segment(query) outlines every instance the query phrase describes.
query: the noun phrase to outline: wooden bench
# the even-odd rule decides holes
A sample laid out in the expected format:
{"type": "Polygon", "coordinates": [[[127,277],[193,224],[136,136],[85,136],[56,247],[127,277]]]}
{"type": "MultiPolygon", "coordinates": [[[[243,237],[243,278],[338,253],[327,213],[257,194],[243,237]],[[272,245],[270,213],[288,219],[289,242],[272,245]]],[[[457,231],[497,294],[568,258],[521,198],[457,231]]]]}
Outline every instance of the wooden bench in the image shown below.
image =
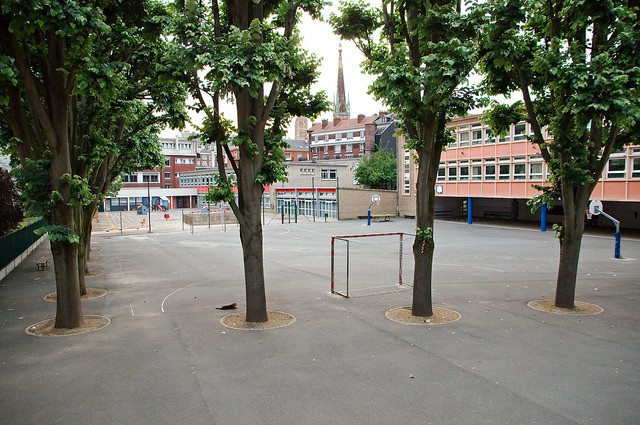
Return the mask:
{"type": "Polygon", "coordinates": [[[381,220],[387,222],[385,221],[390,221],[392,217],[396,217],[396,215],[394,214],[372,214],[371,217],[374,220],[379,221],[381,220]]]}
{"type": "Polygon", "coordinates": [[[48,258],[44,257],[41,257],[41,258],[36,261],[35,261],[37,268],[38,271],[42,270],[43,272],[47,266],[48,268],[48,258]]]}
{"type": "Polygon", "coordinates": [[[483,215],[486,218],[501,218],[510,219],[513,217],[512,216],[511,212],[507,211],[485,211],[483,215]]]}

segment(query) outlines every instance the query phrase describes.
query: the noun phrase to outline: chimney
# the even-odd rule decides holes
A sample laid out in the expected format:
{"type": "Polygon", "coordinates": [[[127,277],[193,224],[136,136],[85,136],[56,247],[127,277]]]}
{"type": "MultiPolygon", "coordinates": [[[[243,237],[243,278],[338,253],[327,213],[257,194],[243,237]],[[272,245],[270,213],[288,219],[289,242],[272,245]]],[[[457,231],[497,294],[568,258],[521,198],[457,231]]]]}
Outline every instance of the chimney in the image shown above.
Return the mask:
{"type": "Polygon", "coordinates": [[[365,118],[365,115],[363,114],[358,114],[357,119],[357,123],[361,123],[365,118]]]}
{"type": "Polygon", "coordinates": [[[333,125],[334,127],[338,125],[342,120],[342,119],[338,117],[334,117],[333,121],[333,125]]]}
{"type": "Polygon", "coordinates": [[[323,119],[322,122],[322,126],[321,128],[323,129],[327,127],[328,125],[328,119],[323,119]]]}

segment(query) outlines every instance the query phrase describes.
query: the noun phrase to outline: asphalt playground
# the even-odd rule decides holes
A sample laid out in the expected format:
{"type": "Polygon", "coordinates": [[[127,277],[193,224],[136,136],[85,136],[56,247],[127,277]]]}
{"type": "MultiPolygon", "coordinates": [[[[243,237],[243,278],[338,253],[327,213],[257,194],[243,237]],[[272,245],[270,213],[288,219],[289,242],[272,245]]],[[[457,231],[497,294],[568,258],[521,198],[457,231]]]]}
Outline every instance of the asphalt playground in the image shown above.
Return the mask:
{"type": "Polygon", "coordinates": [[[51,255],[48,243],[43,243],[0,283],[0,424],[182,424],[296,424],[640,424],[640,239],[622,236],[622,259],[613,259],[613,234],[584,236],[575,299],[601,306],[605,311],[596,315],[563,315],[532,310],[526,302],[554,296],[559,247],[552,231],[542,232],[534,228],[437,220],[434,230],[436,245],[433,292],[434,304],[460,312],[461,320],[444,325],[404,325],[385,318],[386,310],[411,303],[410,289],[346,299],[330,293],[330,241],[332,235],[413,231],[415,221],[399,218],[366,226],[366,220],[315,222],[300,217],[297,224],[273,221],[264,227],[264,253],[268,309],[291,313],[297,320],[287,327],[258,331],[225,328],[219,320],[229,313],[215,308],[235,301],[241,311],[245,306],[242,256],[237,225],[183,227],[178,210],[165,219],[163,213],[152,213],[151,226],[142,217],[124,214],[122,232],[118,213],[101,213],[94,228],[88,286],[107,290],[106,297],[83,301],[83,313],[104,315],[112,320],[109,326],[97,331],[66,337],[36,337],[25,334],[26,327],[55,315],[55,305],[41,299],[55,288],[52,268],[37,272],[34,259],[51,255]]]}

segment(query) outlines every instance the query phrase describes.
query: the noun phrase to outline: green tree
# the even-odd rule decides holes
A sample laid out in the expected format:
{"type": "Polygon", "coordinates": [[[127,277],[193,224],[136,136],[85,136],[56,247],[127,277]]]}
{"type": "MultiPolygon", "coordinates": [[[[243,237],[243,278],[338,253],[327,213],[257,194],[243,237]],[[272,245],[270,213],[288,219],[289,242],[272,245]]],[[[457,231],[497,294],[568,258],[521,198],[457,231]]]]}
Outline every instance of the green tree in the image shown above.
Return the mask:
{"type": "Polygon", "coordinates": [[[460,14],[460,1],[444,0],[382,0],[382,8],[374,8],[363,2],[345,2],[340,5],[340,14],[331,17],[332,27],[344,39],[353,40],[366,57],[363,69],[376,77],[370,89],[376,98],[383,100],[398,116],[407,138],[409,147],[415,150],[418,164],[416,211],[417,237],[413,247],[415,261],[412,314],[419,316],[433,316],[431,291],[434,245],[433,235],[435,184],[441,153],[450,137],[444,125],[455,115],[465,114],[474,102],[474,92],[466,85],[468,76],[475,64],[477,19],[475,14],[460,14]]]}
{"type": "Polygon", "coordinates": [[[485,7],[491,19],[484,28],[480,66],[485,75],[484,84],[488,94],[510,95],[518,90],[522,95],[522,101],[509,106],[501,105],[486,113],[485,119],[497,133],[503,133],[509,124],[526,118],[534,132],[529,138],[539,149],[551,172],[551,182],[533,202],[534,206],[561,201],[564,209],[563,223],[559,229],[560,255],[555,300],[555,306],[563,308],[574,308],[577,269],[585,221],[585,212],[591,195],[612,152],[638,138],[640,126],[640,32],[637,2],[588,0],[578,1],[548,1],[520,0],[491,1],[485,7]],[[551,143],[545,143],[544,127],[554,139],[551,143]]]}
{"type": "Polygon", "coordinates": [[[19,204],[19,194],[10,173],[5,168],[0,168],[0,217],[3,217],[0,221],[0,236],[1,236],[13,229],[23,218],[23,212],[21,207],[19,204]]]}
{"type": "Polygon", "coordinates": [[[89,184],[88,162],[103,146],[104,137],[96,137],[99,132],[92,126],[111,125],[112,121],[102,122],[94,118],[106,115],[105,106],[111,107],[129,81],[132,59],[139,45],[147,42],[135,25],[149,29],[158,27],[152,9],[158,5],[152,1],[138,0],[124,4],[98,0],[89,2],[50,0],[36,0],[29,2],[6,0],[0,8],[0,115],[9,126],[12,136],[7,145],[19,161],[18,176],[28,209],[42,214],[45,218],[54,261],[57,293],[56,327],[71,328],[80,326],[82,322],[80,291],[79,243],[82,232],[81,220],[83,207],[95,202],[96,196],[89,184]],[[112,56],[115,51],[128,53],[112,56]]]}
{"type": "Polygon", "coordinates": [[[317,77],[316,69],[318,60],[301,49],[296,27],[302,10],[316,16],[323,3],[319,0],[286,0],[269,1],[241,0],[220,2],[216,0],[206,4],[193,1],[176,2],[176,44],[182,55],[177,67],[191,74],[190,92],[196,101],[196,109],[206,114],[201,134],[204,141],[215,144],[217,150],[218,168],[217,184],[209,194],[213,202],[228,201],[239,222],[243,257],[247,307],[246,320],[250,322],[263,322],[268,320],[264,276],[261,213],[261,202],[264,185],[285,179],[286,167],[283,155],[285,126],[293,115],[313,116],[327,107],[324,93],[311,94],[310,87],[317,77]],[[237,112],[237,126],[233,125],[219,114],[220,97],[233,97],[237,112]],[[233,175],[227,175],[223,161],[223,150],[230,159],[229,144],[237,145],[240,157],[237,162],[232,159],[233,175]],[[235,184],[238,189],[237,202],[231,189],[235,184]]]}
{"type": "Polygon", "coordinates": [[[395,190],[397,183],[397,169],[396,156],[385,150],[378,150],[367,157],[359,163],[355,171],[355,177],[359,183],[373,189],[380,189],[395,190]]]}

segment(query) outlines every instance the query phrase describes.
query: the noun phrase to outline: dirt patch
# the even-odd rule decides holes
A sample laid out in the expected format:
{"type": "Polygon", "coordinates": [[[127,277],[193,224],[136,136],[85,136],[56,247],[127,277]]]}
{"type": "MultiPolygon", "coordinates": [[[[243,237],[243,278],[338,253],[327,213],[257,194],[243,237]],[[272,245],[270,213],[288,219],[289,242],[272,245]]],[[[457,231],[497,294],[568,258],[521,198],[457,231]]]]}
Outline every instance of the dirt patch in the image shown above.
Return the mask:
{"type": "MultiPolygon", "coordinates": [[[[107,292],[106,290],[97,288],[87,288],[87,294],[81,296],[81,300],[89,300],[99,298],[106,296],[107,292]]],[[[57,302],[57,292],[51,292],[44,296],[42,300],[49,302],[57,302]]]]}
{"type": "Polygon", "coordinates": [[[102,258],[98,257],[92,257],[87,261],[90,263],[102,262],[102,258]]]}
{"type": "Polygon", "coordinates": [[[574,302],[575,308],[572,309],[555,307],[555,300],[551,299],[544,299],[542,300],[536,300],[528,302],[527,305],[534,310],[557,314],[574,315],[593,315],[602,313],[604,309],[598,305],[577,301],[574,302]]]}
{"type": "Polygon", "coordinates": [[[433,316],[416,316],[412,315],[410,306],[404,306],[391,309],[386,312],[385,316],[389,319],[396,322],[409,325],[437,325],[451,323],[460,319],[461,317],[460,313],[450,309],[442,307],[433,307],[433,316]]]}
{"type": "Polygon", "coordinates": [[[88,271],[85,276],[88,277],[92,277],[102,275],[106,274],[105,273],[105,271],[101,269],[96,269],[94,270],[88,270],[88,271]]]}
{"type": "Polygon", "coordinates": [[[98,315],[83,315],[83,324],[79,327],[70,329],[62,328],[55,328],[55,319],[49,319],[38,322],[26,328],[25,333],[29,335],[41,337],[54,336],[67,336],[85,333],[100,329],[110,324],[111,320],[106,317],[98,315]]]}
{"type": "Polygon", "coordinates": [[[262,330],[273,329],[287,326],[295,322],[296,319],[293,315],[279,311],[267,311],[268,322],[246,322],[246,312],[240,312],[231,314],[224,317],[219,322],[224,326],[229,328],[245,330],[262,330]]]}

